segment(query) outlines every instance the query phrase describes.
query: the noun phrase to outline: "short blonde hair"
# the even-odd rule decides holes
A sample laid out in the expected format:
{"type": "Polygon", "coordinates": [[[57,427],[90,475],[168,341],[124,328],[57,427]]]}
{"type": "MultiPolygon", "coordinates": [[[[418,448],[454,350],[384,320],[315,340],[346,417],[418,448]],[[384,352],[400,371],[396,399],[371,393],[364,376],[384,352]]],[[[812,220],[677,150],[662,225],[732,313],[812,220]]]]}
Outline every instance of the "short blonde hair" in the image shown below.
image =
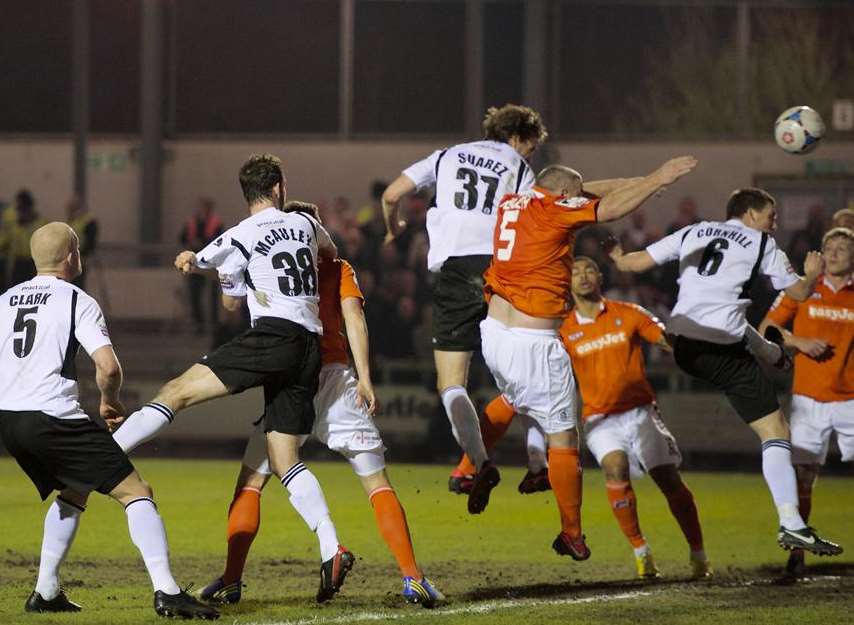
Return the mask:
{"type": "Polygon", "coordinates": [[[822,248],[831,239],[841,237],[847,239],[854,246],[854,230],[843,227],[835,227],[828,231],[822,238],[822,248]]]}

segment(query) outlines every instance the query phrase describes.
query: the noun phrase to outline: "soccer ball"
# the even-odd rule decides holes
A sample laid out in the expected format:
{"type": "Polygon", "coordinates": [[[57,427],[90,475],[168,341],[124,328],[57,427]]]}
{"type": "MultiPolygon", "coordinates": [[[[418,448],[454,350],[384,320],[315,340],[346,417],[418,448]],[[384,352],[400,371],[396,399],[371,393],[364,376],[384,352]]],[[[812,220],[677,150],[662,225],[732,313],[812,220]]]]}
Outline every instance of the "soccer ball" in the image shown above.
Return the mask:
{"type": "Polygon", "coordinates": [[[825,124],[818,112],[807,106],[797,106],[788,109],[779,116],[775,123],[775,139],[779,147],[788,152],[796,154],[803,154],[814,150],[825,133],[825,124]]]}

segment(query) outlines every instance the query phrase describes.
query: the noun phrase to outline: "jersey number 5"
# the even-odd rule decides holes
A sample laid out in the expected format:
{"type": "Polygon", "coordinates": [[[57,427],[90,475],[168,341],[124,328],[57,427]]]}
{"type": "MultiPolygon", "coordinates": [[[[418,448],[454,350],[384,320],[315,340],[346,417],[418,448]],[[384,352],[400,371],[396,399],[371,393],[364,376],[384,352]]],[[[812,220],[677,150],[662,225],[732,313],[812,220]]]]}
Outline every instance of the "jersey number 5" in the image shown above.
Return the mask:
{"type": "Polygon", "coordinates": [[[16,333],[24,332],[23,338],[15,338],[13,342],[13,351],[17,357],[22,358],[27,357],[32,350],[34,344],[37,326],[36,318],[27,319],[27,315],[35,315],[38,311],[38,307],[32,307],[28,308],[19,308],[17,312],[17,316],[14,323],[13,330],[16,333]]]}
{"type": "Polygon", "coordinates": [[[516,222],[519,218],[520,210],[505,210],[502,219],[499,230],[499,241],[507,242],[507,246],[497,248],[496,253],[497,260],[502,261],[510,261],[515,243],[516,233],[512,228],[512,224],[516,222]]]}
{"type": "Polygon", "coordinates": [[[728,249],[729,245],[729,240],[722,238],[716,238],[707,245],[703,253],[698,269],[698,274],[702,276],[711,276],[717,273],[724,258],[724,250],[728,249]]]}

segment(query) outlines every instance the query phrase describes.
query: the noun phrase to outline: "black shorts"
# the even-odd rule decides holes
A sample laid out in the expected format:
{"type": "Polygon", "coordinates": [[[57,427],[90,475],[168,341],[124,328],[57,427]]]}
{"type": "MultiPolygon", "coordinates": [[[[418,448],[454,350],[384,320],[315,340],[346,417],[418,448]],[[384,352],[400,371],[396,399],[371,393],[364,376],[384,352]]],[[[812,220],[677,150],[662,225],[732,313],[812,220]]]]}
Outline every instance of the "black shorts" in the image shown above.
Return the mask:
{"type": "Polygon", "coordinates": [[[751,423],[779,409],[779,404],[773,384],[747,349],[743,342],[731,344],[720,344],[678,336],[674,339],[674,357],[677,364],[686,373],[710,383],[722,390],[735,410],[746,423],[751,423]]]}
{"type": "Polygon", "coordinates": [[[94,490],[106,495],[134,471],[134,467],[109,432],[100,425],[88,419],[58,419],[41,412],[31,411],[0,411],[0,436],[5,446],[37,488],[42,500],[46,499],[53,490],[62,490],[68,488],[85,495],[94,490]]]}
{"type": "Polygon", "coordinates": [[[284,319],[263,317],[258,319],[253,327],[204,357],[198,362],[210,368],[233,395],[252,387],[263,386],[265,409],[264,416],[265,432],[273,431],[296,435],[311,434],[315,418],[313,399],[317,391],[321,359],[319,337],[298,324],[284,319]]]}
{"type": "Polygon", "coordinates": [[[484,283],[483,274],[489,266],[492,255],[474,255],[448,258],[438,273],[433,290],[433,348],[442,351],[475,351],[480,349],[481,341],[479,324],[487,316],[487,306],[484,296],[484,283]]]}

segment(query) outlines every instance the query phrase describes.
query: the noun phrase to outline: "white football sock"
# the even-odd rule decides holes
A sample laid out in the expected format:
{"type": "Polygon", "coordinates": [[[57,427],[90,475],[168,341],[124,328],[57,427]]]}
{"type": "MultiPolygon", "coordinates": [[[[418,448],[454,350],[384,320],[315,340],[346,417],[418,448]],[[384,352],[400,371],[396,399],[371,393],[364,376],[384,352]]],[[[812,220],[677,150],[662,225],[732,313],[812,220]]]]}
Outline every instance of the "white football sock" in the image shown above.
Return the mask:
{"type": "Polygon", "coordinates": [[[651,550],[648,543],[644,543],[641,547],[633,547],[635,557],[642,557],[648,554],[651,550]]]}
{"type": "Polygon", "coordinates": [[[778,510],[780,525],[793,531],[807,527],[798,511],[798,502],[796,474],[791,462],[791,445],[789,441],[782,439],[770,439],[762,442],[762,471],[778,510]]]}
{"type": "Polygon", "coordinates": [[[83,509],[58,497],[48,509],[45,519],[38,578],[35,589],[44,599],[49,601],[57,596],[60,590],[59,569],[67,554],[75,536],[83,509]]]}
{"type": "Polygon", "coordinates": [[[162,403],[150,402],[129,416],[116,431],[113,435],[114,440],[118,443],[122,450],[129,453],[138,446],[154,437],[174,419],[174,412],[162,403]]]}
{"type": "Polygon", "coordinates": [[[546,445],[545,433],[535,419],[526,415],[518,415],[521,419],[525,428],[526,442],[526,447],[528,458],[528,468],[530,472],[537,473],[548,467],[546,445]]]}
{"type": "Polygon", "coordinates": [[[452,386],[445,389],[441,394],[441,399],[447,415],[451,424],[453,434],[456,440],[468,457],[479,470],[488,457],[483,442],[477,413],[464,387],[460,386],[452,386]]]}
{"type": "Polygon", "coordinates": [[[337,553],[339,544],[337,534],[321,487],[317,479],[302,462],[296,462],[285,474],[281,479],[282,483],[289,492],[291,504],[304,520],[311,531],[315,532],[318,538],[322,563],[331,558],[337,553]]]}
{"type": "Polygon", "coordinates": [[[125,507],[131,539],[141,553],[155,591],[162,591],[169,595],[177,594],[180,590],[172,575],[169,562],[168,546],[165,528],[153,500],[146,497],[142,497],[132,501],[125,507]]]}

